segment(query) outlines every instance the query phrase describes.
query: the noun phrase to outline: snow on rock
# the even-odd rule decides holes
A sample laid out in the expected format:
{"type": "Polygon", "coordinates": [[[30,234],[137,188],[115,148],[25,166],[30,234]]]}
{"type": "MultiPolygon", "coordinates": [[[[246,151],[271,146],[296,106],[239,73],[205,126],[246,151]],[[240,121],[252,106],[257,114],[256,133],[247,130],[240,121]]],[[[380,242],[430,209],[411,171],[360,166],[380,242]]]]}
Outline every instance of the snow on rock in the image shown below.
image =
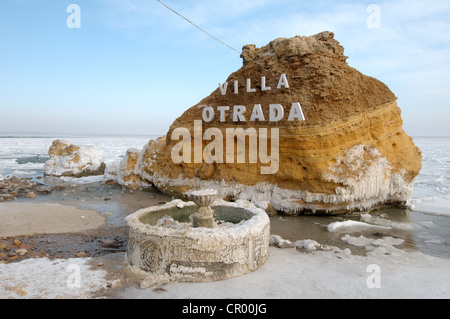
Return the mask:
{"type": "Polygon", "coordinates": [[[157,221],[155,226],[158,227],[179,228],[180,224],[179,222],[173,219],[173,217],[166,215],[165,215],[157,221]]]}
{"type": "Polygon", "coordinates": [[[356,221],[350,220],[346,220],[348,221],[336,222],[332,223],[327,226],[327,230],[330,232],[342,231],[350,229],[371,229],[388,230],[392,229],[392,228],[388,226],[384,226],[374,225],[363,222],[356,221]]]}
{"type": "Polygon", "coordinates": [[[280,248],[293,248],[294,246],[294,244],[290,241],[282,238],[281,236],[277,235],[270,235],[269,245],[272,246],[274,246],[280,248]]]}
{"type": "MultiPolygon", "coordinates": [[[[327,179],[336,183],[341,183],[348,186],[348,190],[350,190],[355,199],[360,199],[369,198],[373,196],[387,196],[390,183],[389,177],[391,173],[391,166],[389,162],[386,158],[382,157],[380,152],[376,149],[368,147],[364,145],[358,145],[344,151],[346,156],[339,156],[336,163],[331,164],[327,175],[327,179]]],[[[346,190],[342,188],[336,191],[342,195],[345,195],[346,190]]]]}
{"type": "Polygon", "coordinates": [[[131,189],[137,189],[141,187],[142,181],[139,175],[139,171],[140,163],[142,159],[142,153],[139,149],[135,148],[128,149],[119,166],[117,170],[117,177],[118,183],[131,189]]]}
{"type": "Polygon", "coordinates": [[[140,174],[141,174],[142,167],[143,153],[146,148],[142,151],[136,148],[131,148],[127,150],[125,155],[118,165],[116,169],[117,175],[117,180],[119,184],[128,188],[128,189],[137,190],[135,189],[150,187],[151,183],[141,178],[140,174]]]}
{"type": "Polygon", "coordinates": [[[276,209],[275,209],[269,201],[256,201],[252,200],[251,202],[257,207],[262,209],[266,211],[266,213],[270,216],[275,216],[277,213],[276,209]]]}
{"type": "Polygon", "coordinates": [[[307,239],[305,240],[300,240],[295,242],[295,244],[294,244],[297,251],[305,252],[309,252],[317,250],[328,250],[328,248],[326,245],[322,245],[315,241],[313,240],[307,239]]]}
{"type": "Polygon", "coordinates": [[[75,145],[63,140],[54,140],[48,152],[50,159],[45,163],[44,170],[44,174],[48,176],[66,176],[79,177],[95,175],[103,175],[106,166],[104,162],[103,163],[104,153],[102,149],[92,145],[75,145]]]}
{"type": "Polygon", "coordinates": [[[117,182],[118,180],[118,172],[120,168],[121,163],[122,162],[118,160],[110,163],[106,166],[105,173],[104,173],[106,181],[107,180],[112,180],[117,182]]]}
{"type": "Polygon", "coordinates": [[[264,210],[267,210],[270,204],[270,202],[266,201],[258,201],[254,202],[252,201],[256,207],[260,208],[264,210]]]}
{"type": "Polygon", "coordinates": [[[376,202],[393,202],[409,204],[411,197],[415,180],[410,184],[404,176],[406,171],[402,169],[395,173],[391,163],[378,149],[370,147],[367,145],[361,144],[345,150],[344,154],[338,157],[336,163],[331,164],[328,170],[324,174],[324,178],[331,182],[338,184],[345,185],[344,187],[337,187],[335,190],[337,201],[346,202],[360,202],[361,206],[367,209],[375,206],[376,202]]]}

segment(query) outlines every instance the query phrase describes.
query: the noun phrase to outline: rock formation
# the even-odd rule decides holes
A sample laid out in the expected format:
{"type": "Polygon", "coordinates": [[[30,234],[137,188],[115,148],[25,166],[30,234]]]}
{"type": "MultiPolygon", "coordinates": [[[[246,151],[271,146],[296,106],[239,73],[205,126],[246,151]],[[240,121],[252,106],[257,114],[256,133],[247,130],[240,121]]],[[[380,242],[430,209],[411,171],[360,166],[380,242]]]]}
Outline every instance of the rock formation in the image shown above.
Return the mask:
{"type": "MultiPolygon", "coordinates": [[[[371,77],[362,74],[347,64],[343,47],[335,40],[332,32],[323,32],[310,37],[279,38],[260,48],[250,45],[244,46],[242,53],[243,67],[234,73],[210,95],[188,110],[174,121],[165,137],[150,142],[143,150],[137,172],[141,179],[152,183],[162,191],[175,194],[185,194],[197,189],[206,188],[215,188],[223,198],[246,199],[255,202],[268,201],[276,210],[291,213],[319,213],[334,214],[366,210],[381,204],[408,204],[414,182],[421,168],[421,152],[403,130],[401,112],[396,102],[397,98],[386,85],[371,77]],[[240,152],[245,154],[245,163],[218,161],[196,161],[194,153],[177,164],[173,159],[173,151],[179,145],[180,139],[177,128],[186,128],[192,137],[197,133],[193,122],[202,123],[200,134],[203,138],[200,150],[205,149],[213,137],[202,135],[210,128],[221,131],[224,139],[228,128],[254,129],[260,134],[267,128],[267,149],[278,142],[279,155],[276,170],[269,174],[262,174],[262,168],[269,166],[261,157],[250,161],[251,150],[247,143],[244,153],[238,146],[239,141],[232,138],[235,146],[231,154],[238,158],[240,152]],[[287,117],[292,114],[294,106],[301,106],[301,112],[294,121],[287,117]],[[272,110],[274,104],[284,106],[284,117],[272,110]],[[268,132],[279,130],[278,141],[268,132]],[[233,106],[239,106],[237,116],[233,106]],[[205,107],[209,112],[205,121],[205,107]]],[[[184,145],[196,150],[200,146],[193,141],[184,145]]],[[[223,159],[231,151],[223,149],[223,159]]],[[[183,155],[190,148],[183,148],[183,155]]]]}
{"type": "Polygon", "coordinates": [[[54,140],[48,152],[50,159],[45,163],[44,170],[44,174],[48,176],[54,176],[58,177],[62,176],[79,177],[94,175],[100,175],[104,174],[106,164],[103,162],[104,152],[96,146],[88,145],[78,146],[62,140],[54,140]]]}
{"type": "Polygon", "coordinates": [[[124,157],[120,163],[120,165],[117,171],[117,177],[118,183],[130,189],[134,190],[139,188],[143,186],[143,181],[142,181],[139,173],[140,163],[142,159],[142,155],[141,151],[135,148],[130,148],[132,149],[128,149],[124,157]]]}
{"type": "Polygon", "coordinates": [[[25,178],[19,178],[15,176],[8,177],[4,178],[0,176],[0,202],[13,200],[19,197],[36,198],[38,194],[48,194],[52,192],[53,188],[49,186],[29,180],[25,178]]]}

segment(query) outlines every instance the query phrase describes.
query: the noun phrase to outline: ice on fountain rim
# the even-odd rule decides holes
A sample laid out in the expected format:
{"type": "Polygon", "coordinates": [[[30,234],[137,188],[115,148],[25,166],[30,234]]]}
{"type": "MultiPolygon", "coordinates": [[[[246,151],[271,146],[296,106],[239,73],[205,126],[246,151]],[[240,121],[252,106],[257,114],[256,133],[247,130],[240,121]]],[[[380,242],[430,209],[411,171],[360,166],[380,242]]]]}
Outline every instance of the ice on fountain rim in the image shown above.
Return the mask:
{"type": "MultiPolygon", "coordinates": [[[[226,240],[242,238],[251,233],[260,233],[266,226],[270,224],[269,217],[265,211],[255,206],[250,202],[242,200],[235,202],[228,202],[221,200],[217,200],[214,205],[244,208],[253,214],[252,218],[243,221],[230,227],[205,228],[201,227],[196,228],[190,227],[188,229],[159,227],[143,223],[139,220],[144,214],[163,209],[177,207],[177,203],[181,200],[174,200],[162,206],[153,206],[141,209],[130,215],[125,218],[128,227],[139,233],[161,236],[169,236],[178,235],[181,230],[184,236],[195,238],[201,242],[203,240],[211,240],[212,237],[215,240],[226,240]]],[[[184,206],[194,206],[195,202],[186,202],[184,206]]]]}

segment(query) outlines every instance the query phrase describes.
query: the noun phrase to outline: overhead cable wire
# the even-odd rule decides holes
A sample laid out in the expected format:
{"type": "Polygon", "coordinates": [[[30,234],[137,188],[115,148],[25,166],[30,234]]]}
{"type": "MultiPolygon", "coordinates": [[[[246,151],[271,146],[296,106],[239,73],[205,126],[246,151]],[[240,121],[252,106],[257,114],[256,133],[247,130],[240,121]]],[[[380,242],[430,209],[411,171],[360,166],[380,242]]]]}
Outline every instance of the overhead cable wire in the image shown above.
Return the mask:
{"type": "MultiPolygon", "coordinates": [[[[171,11],[192,25],[200,31],[205,34],[209,37],[225,46],[234,51],[240,55],[242,53],[237,50],[219,39],[208,32],[181,14],[164,3],[160,0],[155,0],[157,1],[169,10],[171,11]]],[[[266,69],[262,64],[255,60],[249,57],[247,58],[258,65],[264,70],[273,74],[272,70],[270,69],[266,69]]]]}
{"type": "Polygon", "coordinates": [[[200,27],[187,18],[170,7],[166,5],[166,4],[159,0],[156,0],[168,9],[182,18],[191,24],[199,30],[211,38],[220,43],[224,45],[230,49],[240,54],[240,52],[224,42],[219,39],[200,27]]]}

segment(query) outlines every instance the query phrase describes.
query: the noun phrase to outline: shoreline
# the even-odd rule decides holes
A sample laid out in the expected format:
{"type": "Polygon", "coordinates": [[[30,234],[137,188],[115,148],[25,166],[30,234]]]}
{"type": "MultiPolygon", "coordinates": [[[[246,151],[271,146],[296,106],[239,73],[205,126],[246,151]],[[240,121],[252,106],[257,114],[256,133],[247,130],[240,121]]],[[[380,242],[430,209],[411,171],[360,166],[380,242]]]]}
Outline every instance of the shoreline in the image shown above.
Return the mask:
{"type": "Polygon", "coordinates": [[[0,217],[3,222],[0,225],[0,235],[3,237],[11,237],[28,236],[40,234],[80,233],[96,229],[105,225],[106,218],[97,212],[90,210],[83,210],[70,206],[64,206],[60,204],[54,203],[39,204],[35,203],[23,203],[5,202],[0,207],[0,217]]]}
{"type": "MultiPolygon", "coordinates": [[[[291,241],[312,239],[330,250],[298,251],[294,248],[284,248],[270,247],[269,259],[261,268],[250,274],[218,282],[200,283],[185,283],[163,282],[144,290],[139,289],[139,278],[127,272],[125,263],[126,233],[124,218],[138,209],[164,203],[173,199],[154,190],[127,191],[118,185],[99,182],[88,184],[76,184],[70,180],[53,179],[51,186],[59,185],[52,193],[34,198],[19,198],[13,202],[0,203],[0,221],[7,216],[10,220],[13,213],[2,214],[1,205],[25,211],[34,205],[34,219],[39,220],[42,212],[49,213],[46,207],[59,208],[63,213],[52,222],[66,224],[63,232],[52,234],[28,234],[6,237],[0,233],[0,243],[11,251],[26,249],[28,253],[0,265],[3,274],[0,286],[0,298],[189,298],[348,298],[431,298],[450,298],[450,292],[450,260],[450,256],[438,253],[434,256],[420,252],[424,249],[417,244],[417,236],[412,234],[420,229],[428,229],[435,224],[428,219],[412,218],[416,213],[412,212],[379,210],[365,219],[357,216],[320,217],[316,216],[292,216],[278,215],[271,217],[271,232],[291,241]],[[38,282],[29,286],[30,275],[43,279],[50,276],[67,278],[70,274],[63,265],[77,264],[91,283],[76,293],[58,283],[38,282]],[[366,288],[367,265],[378,263],[390,283],[376,290],[366,288]],[[369,229],[351,227],[332,232],[326,229],[333,222],[343,226],[351,220],[377,226],[369,229]],[[92,216],[101,220],[91,228],[83,224],[87,220],[87,212],[91,212],[92,216]],[[64,223],[66,214],[75,219],[76,224],[64,223]],[[423,290],[424,285],[434,287],[420,291],[418,279],[423,290]],[[261,285],[261,292],[251,288],[255,285],[261,285]],[[353,289],[343,289],[348,281],[353,289]],[[20,245],[14,245],[14,239],[20,239],[20,245]],[[257,282],[266,282],[267,289],[257,282]],[[333,273],[340,278],[333,281],[333,273]]],[[[436,218],[450,220],[447,216],[429,216],[436,218]]],[[[434,246],[449,245],[435,241],[434,246]]]]}

